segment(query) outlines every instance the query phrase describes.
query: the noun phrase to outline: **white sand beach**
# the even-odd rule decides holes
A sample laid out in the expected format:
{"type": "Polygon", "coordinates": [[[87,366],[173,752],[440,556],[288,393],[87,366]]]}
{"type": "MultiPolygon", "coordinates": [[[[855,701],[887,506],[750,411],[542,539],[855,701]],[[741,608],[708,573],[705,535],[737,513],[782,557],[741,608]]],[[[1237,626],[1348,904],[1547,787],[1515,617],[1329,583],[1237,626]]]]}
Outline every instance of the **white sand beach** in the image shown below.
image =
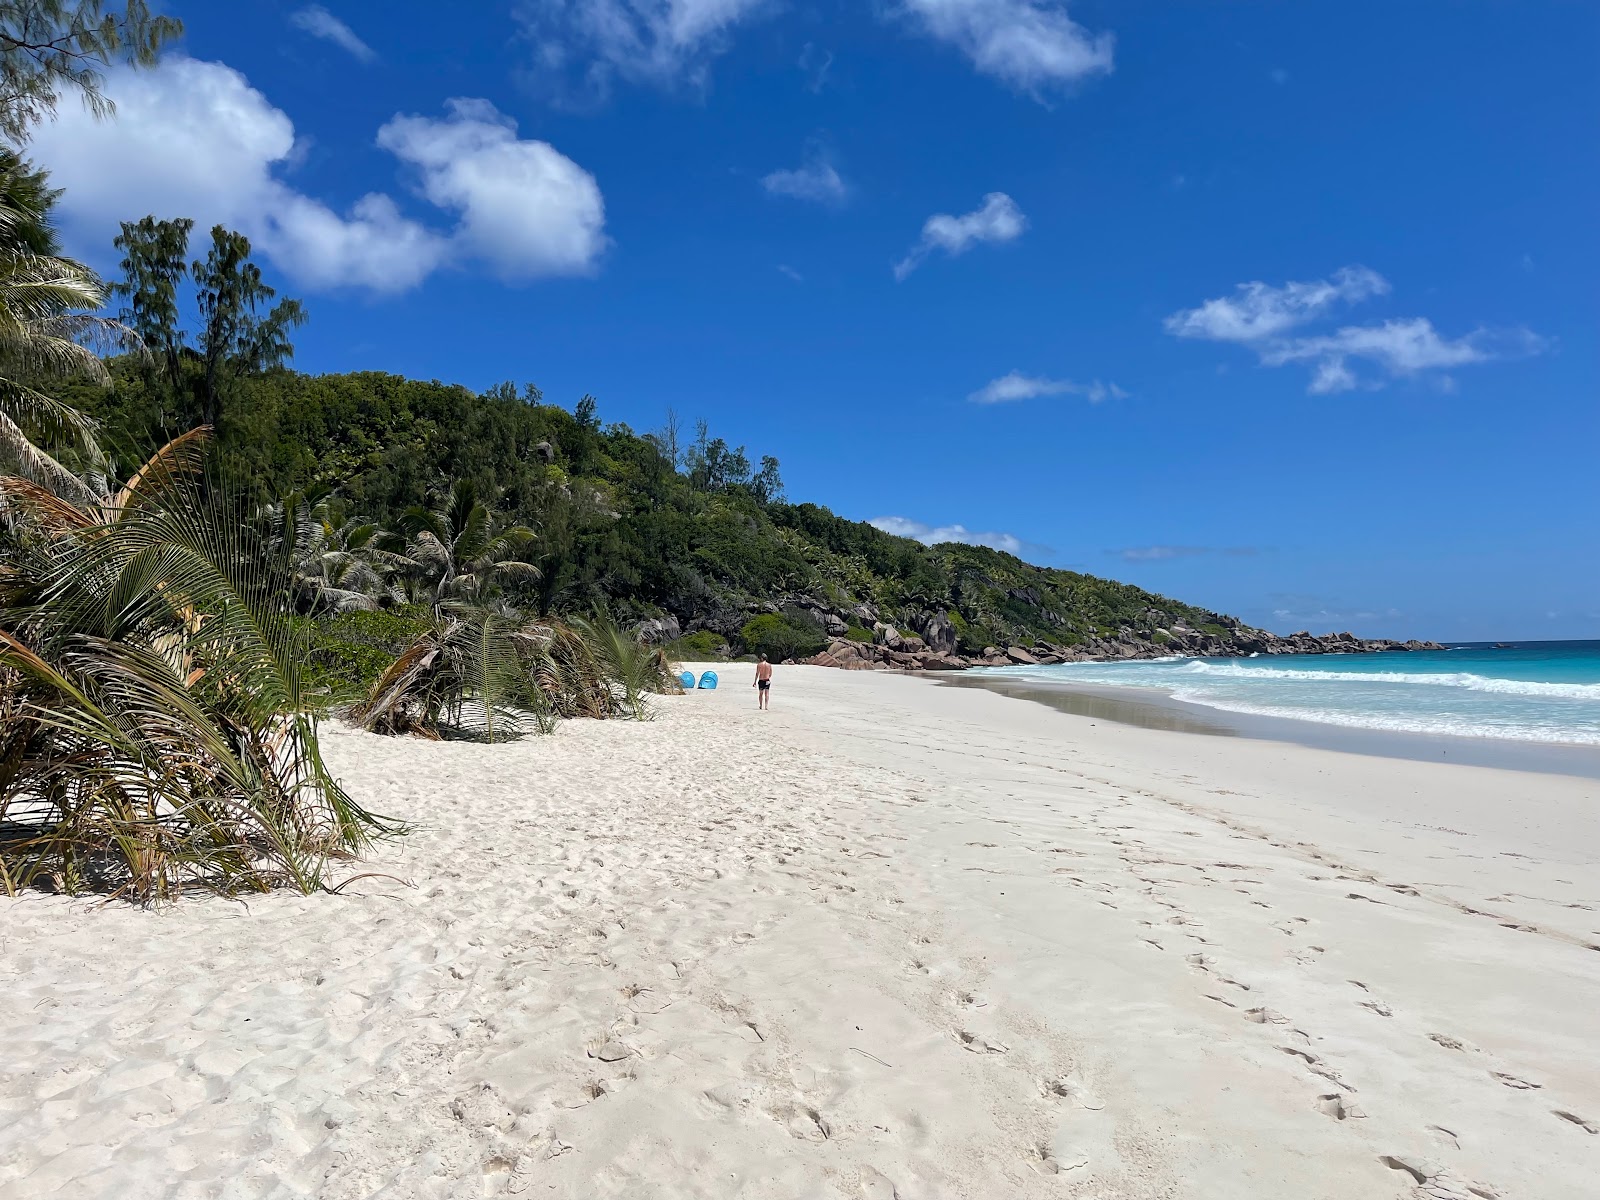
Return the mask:
{"type": "Polygon", "coordinates": [[[388,739],[333,728],[323,741],[329,762],[361,802],[415,826],[361,868],[403,878],[358,878],[338,895],[189,900],[160,912],[41,896],[0,901],[0,1197],[428,1197],[1037,1197],[1592,1200],[1600,1166],[1600,784],[1572,777],[1361,757],[1291,745],[1122,727],[924,678],[783,666],[770,713],[758,713],[745,666],[722,666],[723,688],[659,701],[654,722],[568,722],[554,736],[495,746],[388,739]]]}

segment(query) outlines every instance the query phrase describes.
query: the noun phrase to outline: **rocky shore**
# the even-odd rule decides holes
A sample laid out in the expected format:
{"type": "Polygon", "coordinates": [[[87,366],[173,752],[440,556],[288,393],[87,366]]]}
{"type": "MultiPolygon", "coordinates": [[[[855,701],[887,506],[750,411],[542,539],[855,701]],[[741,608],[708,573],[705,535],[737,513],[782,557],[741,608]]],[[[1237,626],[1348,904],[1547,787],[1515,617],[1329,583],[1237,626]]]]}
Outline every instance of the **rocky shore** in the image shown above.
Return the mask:
{"type": "Polygon", "coordinates": [[[885,623],[874,624],[872,642],[834,636],[824,651],[807,660],[810,664],[854,670],[953,671],[979,667],[1022,665],[1048,665],[1084,661],[1108,661],[1185,656],[1245,657],[1255,655],[1343,654],[1444,649],[1438,642],[1361,639],[1348,632],[1316,635],[1304,631],[1283,636],[1241,625],[1231,625],[1223,636],[1178,624],[1148,632],[1126,628],[1111,635],[1091,635],[1071,645],[1036,640],[1027,645],[989,646],[976,656],[957,653],[955,631],[944,617],[932,617],[920,633],[907,632],[885,623]]]}
{"type": "MultiPolygon", "coordinates": [[[[668,643],[687,633],[706,630],[731,638],[753,614],[795,612],[826,638],[825,648],[803,662],[849,670],[958,671],[978,667],[1147,659],[1180,656],[1246,657],[1254,655],[1346,654],[1444,649],[1438,642],[1361,639],[1348,632],[1315,635],[1305,631],[1282,635],[1248,626],[1231,615],[1202,613],[1204,627],[1155,607],[1136,614],[1137,622],[1109,631],[1063,621],[1059,613],[1043,613],[1069,632],[1061,641],[1021,636],[973,653],[970,641],[963,653],[960,633],[950,611],[914,609],[890,620],[872,604],[830,605],[810,595],[701,615],[682,624],[671,614],[640,623],[636,630],[647,642],[668,643]]],[[[1039,608],[1041,599],[1028,588],[1009,594],[1010,599],[1039,608]]]]}

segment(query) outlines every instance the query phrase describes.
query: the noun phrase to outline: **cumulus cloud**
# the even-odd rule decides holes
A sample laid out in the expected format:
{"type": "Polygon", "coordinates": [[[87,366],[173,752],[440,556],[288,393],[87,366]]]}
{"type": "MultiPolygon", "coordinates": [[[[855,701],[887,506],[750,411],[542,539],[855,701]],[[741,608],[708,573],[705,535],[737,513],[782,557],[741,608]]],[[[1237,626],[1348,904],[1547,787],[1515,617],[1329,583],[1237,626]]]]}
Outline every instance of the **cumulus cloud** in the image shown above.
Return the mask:
{"type": "Polygon", "coordinates": [[[437,231],[405,215],[388,194],[369,193],[342,212],[294,187],[285,178],[298,156],[294,124],[236,71],[225,64],[174,57],[152,72],[112,71],[107,89],[118,105],[116,120],[100,122],[73,105],[37,131],[33,148],[65,192],[59,206],[70,234],[94,245],[108,246],[119,221],[145,216],[192,217],[201,232],[221,223],[247,234],[260,251],[304,288],[354,288],[389,294],[416,286],[447,261],[484,260],[516,279],[588,270],[604,247],[602,200],[592,177],[544,143],[517,139],[513,124],[484,101],[453,101],[445,120],[398,117],[384,128],[384,145],[419,171],[423,195],[434,204],[461,214],[455,230],[437,231]]]}
{"type": "Polygon", "coordinates": [[[1250,557],[1261,553],[1258,547],[1218,547],[1179,545],[1153,545],[1137,547],[1130,547],[1106,551],[1128,562],[1149,562],[1215,555],[1231,557],[1250,557]]]}
{"type": "MultiPolygon", "coordinates": [[[[1344,267],[1330,279],[1287,283],[1276,288],[1260,281],[1239,284],[1233,295],[1209,300],[1195,308],[1177,312],[1165,319],[1165,329],[1174,336],[1244,345],[1255,351],[1263,365],[1305,364],[1312,371],[1308,390],[1313,394],[1331,394],[1361,387],[1376,387],[1389,380],[1504,358],[1540,353],[1549,346],[1546,340],[1526,330],[1476,330],[1458,338],[1443,337],[1426,317],[1399,318],[1361,325],[1347,325],[1329,333],[1311,334],[1294,332],[1324,317],[1341,305],[1358,303],[1390,292],[1386,279],[1363,266],[1344,267]],[[1364,363],[1377,372],[1358,373],[1354,364],[1364,363]]],[[[1435,375],[1441,389],[1454,390],[1454,379],[1435,375]]]]}
{"type": "Polygon", "coordinates": [[[1065,5],[1054,0],[901,0],[899,9],[927,34],[955,46],[981,71],[1033,96],[1113,70],[1113,37],[1107,33],[1093,34],[1069,18],[1065,5]]]}
{"type": "Polygon", "coordinates": [[[1165,319],[1166,331],[1180,337],[1251,343],[1271,338],[1323,315],[1338,303],[1354,303],[1389,292],[1389,285],[1383,277],[1363,266],[1350,266],[1337,271],[1331,279],[1306,282],[1289,282],[1276,288],[1258,280],[1240,284],[1233,295],[1205,301],[1197,308],[1180,311],[1165,319]]]}
{"type": "MultiPolygon", "coordinates": [[[[1273,366],[1297,362],[1312,363],[1314,373],[1310,389],[1314,394],[1347,390],[1359,384],[1348,364],[1349,359],[1363,359],[1375,364],[1389,376],[1404,376],[1488,361],[1492,359],[1537,354],[1546,348],[1545,340],[1525,330],[1496,331],[1478,330],[1459,338],[1443,338],[1427,318],[1391,319],[1371,325],[1344,327],[1329,335],[1296,338],[1261,350],[1262,362],[1273,366]]],[[[1454,382],[1446,376],[1439,381],[1446,391],[1454,390],[1454,382]]]]}
{"type": "Polygon", "coordinates": [[[936,526],[899,516],[884,516],[871,519],[868,523],[874,527],[891,534],[916,540],[928,545],[950,542],[984,546],[1016,555],[1021,555],[1028,546],[1013,534],[994,531],[972,531],[959,524],[936,526]]]}
{"type": "Polygon", "coordinates": [[[1096,404],[1110,398],[1123,399],[1129,394],[1114,383],[1104,383],[1099,380],[1083,384],[1070,381],[1028,376],[1015,370],[994,380],[968,396],[970,402],[987,405],[1027,400],[1043,396],[1064,395],[1079,395],[1096,404]]]}
{"type": "Polygon", "coordinates": [[[1018,239],[1028,227],[1027,219],[1015,202],[1005,193],[995,192],[986,195],[980,208],[964,215],[937,214],[928,218],[923,227],[920,241],[894,268],[895,279],[904,280],[932,251],[941,250],[953,257],[964,253],[977,243],[1000,244],[1018,239]]]}
{"type": "Polygon", "coordinates": [[[772,7],[770,0],[526,0],[518,10],[523,29],[534,46],[536,69],[551,78],[577,76],[588,90],[600,96],[608,92],[615,80],[664,86],[705,84],[711,61],[728,48],[731,30],[742,21],[772,7]]]}
{"type": "Polygon", "coordinates": [[[310,35],[335,44],[362,62],[372,62],[376,57],[375,51],[366,43],[344,22],[320,5],[312,5],[292,13],[290,20],[295,27],[310,35]]]}
{"type": "Polygon", "coordinates": [[[762,178],[762,185],[771,194],[828,204],[842,204],[848,195],[848,186],[823,150],[815,148],[808,152],[804,165],[797,168],[776,170],[762,178]]]}
{"type": "Polygon", "coordinates": [[[421,192],[434,205],[460,213],[454,240],[466,251],[491,264],[506,279],[517,281],[553,275],[575,275],[590,272],[605,247],[603,198],[594,178],[547,143],[517,138],[516,123],[484,99],[448,100],[446,119],[398,115],[378,132],[378,144],[421,171],[421,192]]]}

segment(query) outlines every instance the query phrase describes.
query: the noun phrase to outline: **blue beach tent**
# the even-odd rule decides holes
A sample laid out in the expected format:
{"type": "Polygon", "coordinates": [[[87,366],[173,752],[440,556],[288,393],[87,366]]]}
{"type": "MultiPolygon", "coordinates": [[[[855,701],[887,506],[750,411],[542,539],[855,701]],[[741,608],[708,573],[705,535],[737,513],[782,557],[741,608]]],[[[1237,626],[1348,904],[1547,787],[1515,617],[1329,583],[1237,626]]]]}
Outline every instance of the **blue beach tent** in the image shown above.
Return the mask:
{"type": "Polygon", "coordinates": [[[716,673],[712,671],[707,671],[700,676],[699,688],[712,690],[716,689],[718,682],[718,677],[716,673]]]}
{"type": "Polygon", "coordinates": [[[680,676],[680,684],[686,690],[693,690],[696,685],[694,673],[685,670],[680,676]]]}

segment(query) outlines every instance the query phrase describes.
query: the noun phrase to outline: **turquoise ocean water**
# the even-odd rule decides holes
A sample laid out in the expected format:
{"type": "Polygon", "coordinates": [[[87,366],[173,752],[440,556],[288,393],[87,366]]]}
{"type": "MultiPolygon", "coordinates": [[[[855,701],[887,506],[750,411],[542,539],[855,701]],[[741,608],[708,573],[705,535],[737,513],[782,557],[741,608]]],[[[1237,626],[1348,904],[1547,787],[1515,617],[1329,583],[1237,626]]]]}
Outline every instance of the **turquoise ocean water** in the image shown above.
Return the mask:
{"type": "Polygon", "coordinates": [[[1456,646],[1446,650],[1352,655],[1276,656],[1241,659],[1189,658],[990,669],[983,673],[1043,682],[1157,689],[1178,700],[1234,712],[1369,729],[1544,743],[1600,746],[1600,641],[1515,643],[1501,647],[1479,644],[1456,646]]]}

